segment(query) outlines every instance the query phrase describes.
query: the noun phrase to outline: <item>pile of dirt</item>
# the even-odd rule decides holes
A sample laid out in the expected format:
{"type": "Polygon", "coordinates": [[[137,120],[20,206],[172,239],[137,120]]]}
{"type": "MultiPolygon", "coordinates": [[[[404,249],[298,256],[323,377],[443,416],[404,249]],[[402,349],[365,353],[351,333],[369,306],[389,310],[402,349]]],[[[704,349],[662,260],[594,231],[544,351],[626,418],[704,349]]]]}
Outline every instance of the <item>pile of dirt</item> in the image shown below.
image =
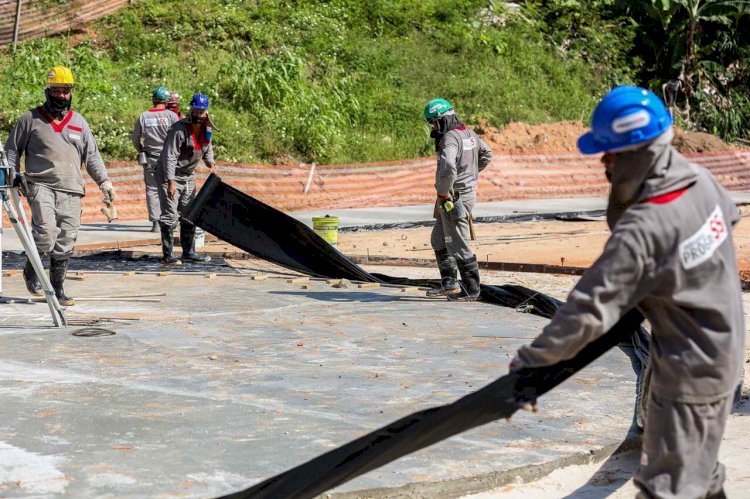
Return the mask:
{"type": "MultiPolygon", "coordinates": [[[[491,127],[485,122],[481,122],[475,127],[476,131],[489,146],[496,152],[533,152],[540,153],[563,152],[577,152],[576,140],[589,129],[580,122],[568,121],[548,124],[530,125],[518,122],[511,123],[501,129],[491,127]]],[[[675,133],[674,145],[682,153],[696,153],[735,150],[736,146],[726,143],[718,137],[703,132],[687,132],[676,128],[675,133]]]]}

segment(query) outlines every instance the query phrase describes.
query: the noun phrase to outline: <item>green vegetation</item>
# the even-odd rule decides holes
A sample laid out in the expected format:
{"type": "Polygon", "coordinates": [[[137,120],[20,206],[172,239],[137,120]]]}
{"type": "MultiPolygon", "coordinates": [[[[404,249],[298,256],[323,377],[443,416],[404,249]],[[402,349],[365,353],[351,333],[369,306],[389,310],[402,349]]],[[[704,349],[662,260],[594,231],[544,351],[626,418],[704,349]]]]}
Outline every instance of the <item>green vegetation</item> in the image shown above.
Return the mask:
{"type": "MultiPolygon", "coordinates": [[[[162,84],[182,94],[184,109],[192,93],[204,92],[212,99],[212,114],[220,131],[214,135],[218,159],[230,161],[275,161],[288,157],[301,161],[328,163],[399,159],[429,154],[433,148],[420,115],[425,101],[440,96],[454,103],[460,116],[469,124],[484,120],[497,127],[512,121],[540,122],[587,119],[596,100],[614,84],[633,83],[649,86],[661,95],[661,85],[672,78],[683,81],[682,96],[675,104],[682,125],[715,133],[729,139],[750,138],[750,41],[749,16],[743,15],[749,2],[710,0],[528,0],[512,10],[498,1],[398,0],[144,0],[90,26],[87,36],[69,35],[39,39],[20,44],[16,55],[0,51],[0,133],[4,136],[21,113],[41,102],[44,77],[49,66],[70,64],[78,82],[73,104],[88,120],[107,158],[133,158],[129,135],[137,115],[149,106],[151,89],[162,84]]],[[[63,6],[74,1],[56,0],[63,6]]]]}
{"type": "Polygon", "coordinates": [[[596,96],[607,87],[584,61],[562,56],[527,18],[507,13],[502,4],[487,10],[487,1],[403,0],[258,1],[220,0],[145,0],[93,25],[88,32],[95,34],[68,50],[68,36],[42,38],[21,44],[15,56],[0,53],[0,83],[5,90],[0,96],[0,131],[4,136],[19,114],[41,102],[44,77],[49,66],[69,62],[76,76],[75,106],[88,120],[107,158],[132,158],[129,134],[139,113],[150,106],[150,90],[162,84],[182,94],[184,108],[193,92],[205,92],[212,100],[212,114],[220,131],[214,135],[218,159],[234,161],[271,161],[288,156],[300,161],[337,162],[399,159],[431,153],[432,146],[421,118],[424,102],[439,95],[451,100],[464,120],[473,124],[482,119],[498,127],[514,119],[534,123],[587,117],[596,96]]]}

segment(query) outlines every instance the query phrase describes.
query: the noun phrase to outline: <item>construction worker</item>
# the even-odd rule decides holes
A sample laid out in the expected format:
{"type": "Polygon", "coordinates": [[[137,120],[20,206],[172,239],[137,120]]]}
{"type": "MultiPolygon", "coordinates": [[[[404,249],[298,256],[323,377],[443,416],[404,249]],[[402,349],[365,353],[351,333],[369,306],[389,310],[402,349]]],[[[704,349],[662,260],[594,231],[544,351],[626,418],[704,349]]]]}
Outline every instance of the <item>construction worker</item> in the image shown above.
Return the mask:
{"type": "Polygon", "coordinates": [[[184,117],[181,113],[180,108],[180,100],[181,96],[175,91],[169,91],[170,96],[167,102],[166,107],[177,115],[180,120],[184,117]]]}
{"type": "MultiPolygon", "coordinates": [[[[60,304],[64,306],[75,305],[74,300],[66,296],[63,286],[69,261],[77,238],[81,216],[81,200],[85,193],[80,164],[85,164],[87,172],[97,184],[107,200],[114,201],[116,191],[109,179],[105,166],[87,122],[81,115],[71,109],[74,80],[71,70],[58,65],[48,71],[45,93],[46,100],[44,104],[23,114],[10,133],[6,146],[8,161],[15,172],[21,172],[21,156],[25,155],[25,172],[18,175],[17,185],[23,186],[23,194],[27,196],[32,214],[32,232],[37,248],[41,255],[50,254],[50,280],[60,304]]],[[[42,288],[28,259],[22,274],[28,291],[35,296],[43,295],[42,288]]]]}
{"type": "Polygon", "coordinates": [[[602,162],[611,185],[606,218],[612,233],[599,259],[588,269],[571,292],[567,300],[538,338],[520,349],[510,366],[512,371],[525,367],[547,366],[574,357],[582,348],[609,330],[628,310],[637,307],[652,324],[650,359],[651,377],[642,447],[641,468],[635,480],[643,498],[723,498],[724,467],[716,460],[743,360],[745,331],[740,284],[731,230],[740,217],[730,196],[707,170],[693,164],[672,147],[672,117],[660,99],[649,90],[625,85],[611,90],[594,109],[591,130],[579,138],[578,147],[583,154],[603,153],[602,162]]]}
{"type": "Polygon", "coordinates": [[[435,254],[441,278],[441,287],[427,291],[429,297],[445,296],[452,301],[474,301],[480,298],[480,282],[478,262],[469,245],[470,227],[470,217],[475,204],[478,175],[492,160],[492,151],[474,132],[462,124],[449,101],[437,98],[428,102],[424,109],[424,120],[431,125],[431,136],[434,140],[437,153],[437,166],[435,186],[437,194],[434,216],[436,220],[431,235],[431,244],[435,254]],[[461,276],[461,286],[457,281],[457,270],[461,276]]]}
{"type": "Polygon", "coordinates": [[[191,100],[188,115],[174,124],[169,131],[156,167],[156,177],[159,188],[159,197],[162,210],[160,220],[163,256],[162,263],[166,265],[180,265],[182,261],[173,255],[173,231],[180,221],[180,238],[182,249],[182,260],[196,262],[208,262],[210,257],[196,253],[194,249],[196,226],[184,220],[179,221],[179,214],[195,196],[195,169],[201,159],[213,174],[216,170],[211,139],[212,125],[208,114],[209,100],[205,94],[194,94],[191,100]]]}
{"type": "Polygon", "coordinates": [[[132,135],[132,142],[138,153],[138,162],[142,165],[146,194],[146,201],[149,219],[152,223],[151,232],[159,232],[159,220],[161,212],[156,179],[154,174],[156,165],[164,145],[164,141],[171,126],[180,119],[177,114],[168,110],[167,105],[172,96],[166,87],[161,86],[154,89],[152,96],[153,107],[142,113],[136,122],[132,135]]]}

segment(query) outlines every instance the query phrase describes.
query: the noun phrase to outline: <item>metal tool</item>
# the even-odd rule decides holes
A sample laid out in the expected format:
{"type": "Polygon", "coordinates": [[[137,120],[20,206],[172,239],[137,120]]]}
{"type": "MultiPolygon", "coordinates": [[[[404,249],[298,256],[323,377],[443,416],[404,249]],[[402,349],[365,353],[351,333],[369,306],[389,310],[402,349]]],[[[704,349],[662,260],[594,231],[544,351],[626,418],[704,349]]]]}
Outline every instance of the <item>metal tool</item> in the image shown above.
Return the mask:
{"type": "MultiPolygon", "coordinates": [[[[66,327],[66,320],[64,310],[59,303],[49,280],[46,274],[34,241],[30,226],[27,221],[24,209],[21,203],[18,188],[13,186],[12,170],[8,163],[2,143],[0,141],[0,196],[3,206],[6,211],[27,256],[41,284],[55,327],[66,327]]],[[[0,217],[3,215],[0,209],[0,217]]]]}

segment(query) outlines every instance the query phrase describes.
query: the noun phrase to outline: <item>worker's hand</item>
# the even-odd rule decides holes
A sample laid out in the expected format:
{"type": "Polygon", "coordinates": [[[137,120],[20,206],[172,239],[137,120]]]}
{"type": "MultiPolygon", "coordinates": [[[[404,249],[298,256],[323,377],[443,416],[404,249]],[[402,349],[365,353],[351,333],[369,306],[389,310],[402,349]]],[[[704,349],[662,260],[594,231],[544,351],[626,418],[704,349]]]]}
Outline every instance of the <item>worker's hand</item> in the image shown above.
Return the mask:
{"type": "Polygon", "coordinates": [[[209,166],[209,173],[211,174],[215,174],[217,170],[216,165],[215,163],[211,163],[209,166]]]}
{"type": "Polygon", "coordinates": [[[509,365],[509,371],[510,373],[514,373],[518,371],[523,368],[523,365],[521,361],[516,357],[514,357],[511,361],[509,365]]]}
{"type": "Polygon", "coordinates": [[[173,180],[169,180],[168,183],[167,193],[170,200],[174,200],[176,196],[177,189],[176,188],[176,182],[173,180]]]}
{"type": "Polygon", "coordinates": [[[19,174],[16,174],[13,180],[12,186],[17,189],[20,196],[26,197],[27,193],[25,187],[22,174],[18,173],[19,174]]]}
{"type": "Polygon", "coordinates": [[[105,202],[114,202],[116,195],[115,189],[110,180],[106,180],[99,186],[100,190],[104,194],[104,198],[105,202]]]}
{"type": "MultiPolygon", "coordinates": [[[[515,398],[520,409],[532,412],[537,412],[537,403],[536,390],[531,387],[527,387],[522,390],[517,392],[515,398]]],[[[512,374],[518,372],[525,367],[518,357],[514,357],[511,361],[509,367],[509,372],[512,374]]]]}

